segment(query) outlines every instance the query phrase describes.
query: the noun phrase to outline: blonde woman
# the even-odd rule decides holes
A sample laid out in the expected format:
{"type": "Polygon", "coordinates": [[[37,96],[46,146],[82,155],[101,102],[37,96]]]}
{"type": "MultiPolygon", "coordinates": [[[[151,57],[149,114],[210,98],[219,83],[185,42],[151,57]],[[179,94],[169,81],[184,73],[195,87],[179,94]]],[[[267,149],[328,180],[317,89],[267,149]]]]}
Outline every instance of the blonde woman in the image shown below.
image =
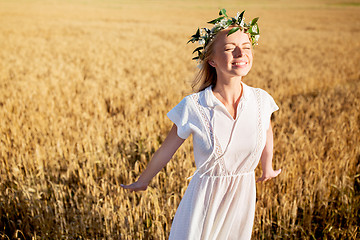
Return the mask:
{"type": "Polygon", "coordinates": [[[243,20],[243,12],[234,18],[229,18],[223,8],[218,18],[210,22],[215,26],[211,29],[204,28],[198,31],[191,37],[190,42],[197,42],[201,45],[194,51],[198,56],[194,57],[201,63],[201,69],[195,83],[200,86],[198,91],[186,97],[167,114],[174,124],[163,144],[154,155],[147,167],[135,183],[123,187],[131,191],[145,190],[151,180],[167,163],[176,151],[187,138],[192,134],[194,147],[194,157],[197,168],[179,205],[172,224],[170,235],[170,239],[207,239],[250,239],[254,220],[256,193],[256,184],[254,170],[261,159],[263,174],[257,181],[266,181],[277,176],[281,171],[272,169],[273,143],[273,135],[270,118],[272,113],[278,109],[272,97],[263,90],[247,86],[242,80],[250,71],[253,61],[253,46],[257,44],[259,33],[257,18],[246,24],[243,20]]]}

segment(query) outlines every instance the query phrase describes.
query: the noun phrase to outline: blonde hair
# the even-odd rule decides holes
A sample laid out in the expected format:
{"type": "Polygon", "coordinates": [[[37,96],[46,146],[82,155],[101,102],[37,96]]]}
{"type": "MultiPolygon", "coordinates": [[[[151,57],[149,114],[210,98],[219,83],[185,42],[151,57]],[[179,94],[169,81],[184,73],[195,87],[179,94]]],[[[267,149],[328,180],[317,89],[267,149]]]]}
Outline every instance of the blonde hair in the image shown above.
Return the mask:
{"type": "Polygon", "coordinates": [[[203,90],[209,86],[215,87],[217,79],[216,69],[212,66],[210,65],[208,61],[212,58],[214,50],[213,46],[214,46],[215,39],[209,43],[204,52],[204,57],[201,64],[202,64],[201,68],[198,72],[192,84],[192,88],[195,92],[199,92],[203,90]]]}

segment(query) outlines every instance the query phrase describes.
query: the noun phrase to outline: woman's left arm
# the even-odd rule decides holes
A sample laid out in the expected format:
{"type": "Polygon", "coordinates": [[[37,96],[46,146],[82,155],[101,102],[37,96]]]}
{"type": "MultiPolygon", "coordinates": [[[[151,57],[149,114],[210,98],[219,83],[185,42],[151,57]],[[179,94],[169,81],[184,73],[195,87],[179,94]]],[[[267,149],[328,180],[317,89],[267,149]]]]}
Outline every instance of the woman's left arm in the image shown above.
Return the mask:
{"type": "Polygon", "coordinates": [[[266,182],[266,181],[279,175],[281,171],[281,169],[277,170],[274,170],[272,166],[273,150],[273,133],[271,124],[270,120],[270,125],[267,131],[266,138],[266,143],[261,156],[261,161],[262,169],[263,173],[261,177],[257,179],[257,182],[261,181],[266,182]]]}

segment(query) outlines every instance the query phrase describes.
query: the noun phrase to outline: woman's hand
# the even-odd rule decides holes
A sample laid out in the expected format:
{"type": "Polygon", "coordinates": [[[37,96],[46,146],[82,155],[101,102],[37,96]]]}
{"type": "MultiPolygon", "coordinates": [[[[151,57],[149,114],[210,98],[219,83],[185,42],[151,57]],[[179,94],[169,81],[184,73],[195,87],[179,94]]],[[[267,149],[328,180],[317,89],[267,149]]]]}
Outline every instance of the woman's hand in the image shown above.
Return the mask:
{"type": "Polygon", "coordinates": [[[142,191],[146,190],[148,186],[148,184],[147,183],[143,183],[141,182],[137,181],[129,185],[125,185],[121,184],[119,185],[125,189],[129,190],[131,192],[136,191],[134,192],[142,191]]]}
{"type": "Polygon", "coordinates": [[[281,169],[277,170],[275,170],[271,169],[271,170],[267,172],[263,172],[262,177],[258,178],[256,182],[265,182],[277,176],[281,173],[281,169]]]}

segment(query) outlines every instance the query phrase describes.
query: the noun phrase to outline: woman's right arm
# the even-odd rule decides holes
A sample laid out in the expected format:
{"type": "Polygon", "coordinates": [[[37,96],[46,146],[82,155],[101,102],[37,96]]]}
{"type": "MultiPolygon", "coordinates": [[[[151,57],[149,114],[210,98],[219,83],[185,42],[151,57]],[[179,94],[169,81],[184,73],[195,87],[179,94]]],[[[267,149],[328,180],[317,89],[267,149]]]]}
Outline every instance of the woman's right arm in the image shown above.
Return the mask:
{"type": "Polygon", "coordinates": [[[168,135],[160,148],[156,151],[151,160],[148,164],[146,168],[140,176],[137,181],[129,185],[125,185],[121,184],[122,187],[131,191],[139,191],[146,190],[148,185],[153,177],[168,163],[174,154],[177,150],[182,144],[185,140],[181,138],[177,135],[177,127],[174,123],[168,135]]]}

